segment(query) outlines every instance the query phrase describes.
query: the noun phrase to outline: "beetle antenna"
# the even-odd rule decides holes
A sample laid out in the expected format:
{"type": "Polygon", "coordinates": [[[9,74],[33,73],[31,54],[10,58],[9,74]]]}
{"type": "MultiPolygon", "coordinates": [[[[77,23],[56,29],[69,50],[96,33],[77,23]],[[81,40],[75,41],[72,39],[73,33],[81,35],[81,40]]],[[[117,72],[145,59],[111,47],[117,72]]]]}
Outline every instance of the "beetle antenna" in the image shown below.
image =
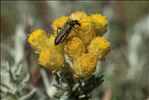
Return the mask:
{"type": "MultiPolygon", "coordinates": [[[[85,14],[84,12],[78,21],[80,21],[82,19],[85,14]]],[[[89,7],[85,10],[88,11],[91,7],[92,6],[87,6],[89,7]]]]}

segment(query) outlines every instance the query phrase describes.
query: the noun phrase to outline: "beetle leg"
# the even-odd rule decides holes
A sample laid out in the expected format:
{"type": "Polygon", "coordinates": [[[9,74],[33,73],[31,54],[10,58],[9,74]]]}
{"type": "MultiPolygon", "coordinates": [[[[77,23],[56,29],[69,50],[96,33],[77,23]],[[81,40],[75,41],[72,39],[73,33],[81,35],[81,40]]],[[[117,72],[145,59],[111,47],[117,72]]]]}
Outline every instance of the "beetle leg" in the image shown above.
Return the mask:
{"type": "Polygon", "coordinates": [[[74,27],[71,28],[77,33],[76,28],[74,27]]]}
{"type": "Polygon", "coordinates": [[[62,29],[63,28],[59,27],[57,29],[57,36],[58,34],[58,30],[62,29]]]}

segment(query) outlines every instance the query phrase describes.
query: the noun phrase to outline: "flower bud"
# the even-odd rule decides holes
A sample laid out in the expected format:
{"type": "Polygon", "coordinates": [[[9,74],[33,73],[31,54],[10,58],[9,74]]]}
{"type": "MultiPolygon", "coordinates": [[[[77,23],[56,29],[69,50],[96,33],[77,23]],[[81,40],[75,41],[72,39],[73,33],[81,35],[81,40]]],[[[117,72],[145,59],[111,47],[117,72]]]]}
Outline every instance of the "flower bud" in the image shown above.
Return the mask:
{"type": "Polygon", "coordinates": [[[76,59],[74,63],[73,70],[74,68],[75,76],[78,78],[82,78],[87,77],[91,75],[92,75],[96,68],[97,62],[96,56],[95,56],[91,54],[83,54],[83,55],[76,59]]]}
{"type": "Polygon", "coordinates": [[[85,51],[85,48],[83,43],[82,40],[81,40],[77,37],[72,37],[66,44],[64,47],[64,50],[70,59],[74,60],[75,59],[82,55],[82,53],[86,52],[85,51]]]}
{"type": "Polygon", "coordinates": [[[80,24],[82,25],[77,27],[78,33],[77,34],[80,39],[86,44],[88,44],[91,40],[91,39],[95,37],[95,24],[94,24],[92,19],[89,17],[84,17],[84,18],[80,20],[80,24]]]}
{"type": "Polygon", "coordinates": [[[52,28],[53,28],[55,32],[56,30],[57,32],[58,28],[62,28],[65,23],[67,22],[68,18],[69,17],[63,16],[57,19],[52,23],[52,28]]]}
{"type": "Polygon", "coordinates": [[[78,20],[78,21],[82,19],[88,15],[84,12],[82,11],[77,11],[73,13],[70,15],[70,18],[73,20],[78,20]]]}
{"type": "Polygon", "coordinates": [[[54,48],[49,48],[51,47],[47,48],[41,51],[41,52],[39,56],[39,64],[43,65],[44,67],[51,71],[56,70],[57,70],[61,69],[63,64],[64,64],[64,58],[63,54],[56,49],[54,48]]]}
{"type": "Polygon", "coordinates": [[[98,36],[93,39],[92,40],[88,47],[87,46],[88,53],[94,54],[96,56],[100,58],[98,59],[102,59],[103,58],[109,53],[110,49],[110,42],[108,41],[103,37],[98,36]]]}
{"type": "Polygon", "coordinates": [[[31,33],[28,38],[28,41],[30,45],[31,45],[33,49],[39,53],[41,50],[48,46],[47,40],[48,38],[46,33],[44,33],[46,32],[41,29],[37,29],[31,33]]]}
{"type": "Polygon", "coordinates": [[[95,28],[97,28],[95,30],[97,35],[102,36],[104,36],[102,35],[106,32],[107,28],[108,21],[106,17],[99,14],[93,14],[90,16],[95,24],[95,28]]]}

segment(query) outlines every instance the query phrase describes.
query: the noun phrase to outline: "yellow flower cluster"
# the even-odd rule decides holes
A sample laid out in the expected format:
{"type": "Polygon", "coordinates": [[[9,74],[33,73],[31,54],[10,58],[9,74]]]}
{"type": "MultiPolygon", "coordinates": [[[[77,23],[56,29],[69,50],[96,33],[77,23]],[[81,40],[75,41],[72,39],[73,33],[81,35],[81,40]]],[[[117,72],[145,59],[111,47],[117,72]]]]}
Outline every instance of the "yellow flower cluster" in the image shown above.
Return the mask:
{"type": "Polygon", "coordinates": [[[41,29],[37,29],[30,34],[28,40],[28,41],[35,51],[39,53],[39,63],[49,70],[51,71],[56,70],[61,70],[65,63],[64,54],[66,54],[73,63],[73,67],[72,69],[76,77],[81,78],[86,77],[92,75],[96,68],[96,64],[109,53],[110,49],[110,42],[103,37],[103,35],[106,31],[108,22],[106,17],[102,15],[98,14],[87,15],[85,12],[78,11],[73,13],[68,17],[69,16],[63,16],[57,19],[52,23],[52,27],[54,31],[54,35],[52,35],[48,37],[46,33],[41,29]],[[55,38],[58,36],[57,33],[58,28],[63,28],[64,26],[68,21],[69,20],[71,21],[76,20],[80,23],[80,27],[79,25],[74,25],[70,32],[64,41],[64,42],[57,45],[54,44],[55,38]]]}
{"type": "Polygon", "coordinates": [[[56,70],[60,68],[64,63],[64,57],[62,51],[62,45],[59,45],[55,46],[54,41],[56,37],[55,35],[50,35],[52,36],[48,37],[46,32],[45,32],[41,29],[36,29],[36,30],[32,32],[29,36],[28,41],[32,47],[35,51],[37,53],[39,53],[39,63],[45,67],[50,70],[56,70]]]}

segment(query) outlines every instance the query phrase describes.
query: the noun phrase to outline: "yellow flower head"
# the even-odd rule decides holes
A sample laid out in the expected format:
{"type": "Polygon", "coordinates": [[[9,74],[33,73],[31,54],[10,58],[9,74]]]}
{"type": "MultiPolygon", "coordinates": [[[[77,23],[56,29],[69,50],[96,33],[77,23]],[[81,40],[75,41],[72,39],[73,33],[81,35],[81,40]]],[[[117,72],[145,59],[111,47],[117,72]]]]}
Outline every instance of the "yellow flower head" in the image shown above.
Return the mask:
{"type": "Polygon", "coordinates": [[[82,40],[81,40],[77,37],[72,37],[65,45],[64,50],[69,57],[69,58],[73,60],[77,58],[82,55],[82,53],[86,52],[85,51],[85,48],[83,44],[82,40]]]}
{"type": "Polygon", "coordinates": [[[48,46],[48,43],[46,42],[48,38],[46,33],[44,33],[46,32],[41,29],[37,29],[31,33],[28,38],[28,41],[33,48],[38,52],[39,52],[44,48],[48,46]]]}
{"type": "Polygon", "coordinates": [[[92,18],[94,23],[95,23],[96,30],[96,34],[100,35],[101,36],[106,32],[107,28],[108,21],[106,17],[99,14],[92,14],[90,17],[92,18]]]}
{"type": "Polygon", "coordinates": [[[77,11],[75,12],[70,15],[70,19],[74,20],[78,20],[79,21],[83,19],[83,18],[87,16],[87,14],[85,12],[81,11],[77,11]]]}
{"type": "Polygon", "coordinates": [[[89,17],[84,17],[84,18],[80,20],[80,24],[82,25],[77,27],[78,33],[77,34],[80,39],[86,44],[88,44],[91,40],[91,39],[95,37],[95,24],[94,24],[92,19],[89,17]]]}
{"type": "Polygon", "coordinates": [[[97,56],[98,57],[100,58],[98,59],[101,59],[106,56],[106,55],[110,50],[110,42],[109,42],[103,37],[98,36],[93,39],[92,40],[88,47],[87,48],[88,52],[97,56]]]}
{"type": "Polygon", "coordinates": [[[83,55],[76,59],[76,61],[74,63],[73,70],[74,68],[75,75],[76,77],[81,78],[87,77],[91,75],[92,75],[92,74],[95,70],[96,69],[97,61],[96,56],[95,56],[91,54],[83,54],[83,55]]]}
{"type": "Polygon", "coordinates": [[[53,27],[54,31],[57,31],[60,26],[61,29],[66,22],[67,22],[68,18],[69,17],[63,16],[57,19],[52,23],[52,29],[53,27]]]}
{"type": "Polygon", "coordinates": [[[62,53],[58,51],[56,50],[58,49],[50,48],[51,47],[47,48],[41,51],[41,52],[39,56],[39,63],[49,70],[51,71],[56,70],[57,70],[61,69],[63,64],[64,64],[64,57],[62,53]]]}

